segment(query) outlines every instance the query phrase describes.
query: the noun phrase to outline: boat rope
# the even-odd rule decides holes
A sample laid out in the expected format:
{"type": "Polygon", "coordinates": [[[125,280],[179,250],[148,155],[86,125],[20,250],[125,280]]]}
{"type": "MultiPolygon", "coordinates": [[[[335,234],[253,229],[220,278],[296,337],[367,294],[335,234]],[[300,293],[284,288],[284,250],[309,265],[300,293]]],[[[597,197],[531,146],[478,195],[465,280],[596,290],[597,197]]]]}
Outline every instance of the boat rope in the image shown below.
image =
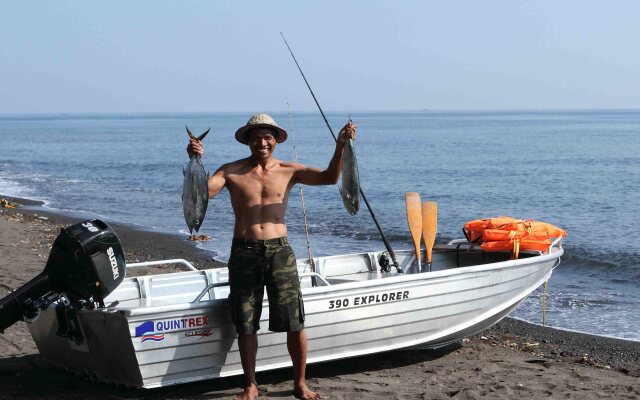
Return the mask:
{"type": "MultiPolygon", "coordinates": [[[[314,260],[313,259],[310,241],[309,234],[306,209],[305,207],[303,189],[301,184],[299,184],[299,188],[302,208],[303,213],[304,227],[306,237],[310,270],[312,272],[316,272],[314,260]]],[[[293,149],[295,162],[298,163],[298,159],[295,136],[294,130],[293,128],[290,107],[289,103],[287,103],[288,114],[289,118],[289,130],[292,136],[293,149]]]]}
{"type": "Polygon", "coordinates": [[[519,255],[520,247],[520,241],[519,239],[515,239],[513,243],[513,246],[512,259],[518,259],[519,255]]]}
{"type": "MultiPolygon", "coordinates": [[[[359,187],[360,194],[373,220],[375,225],[381,236],[381,238],[389,254],[396,269],[400,273],[404,273],[398,262],[396,256],[379,224],[367,199],[360,185],[359,187]]],[[[280,32],[284,42],[290,53],[298,69],[302,76],[304,81],[318,108],[325,122],[325,123],[334,139],[337,143],[337,138],[332,129],[325,115],[300,66],[282,32],[280,32]]]]}
{"type": "Polygon", "coordinates": [[[542,318],[542,325],[546,327],[546,297],[548,286],[548,281],[545,281],[544,285],[543,286],[543,290],[541,298],[542,318]]]}

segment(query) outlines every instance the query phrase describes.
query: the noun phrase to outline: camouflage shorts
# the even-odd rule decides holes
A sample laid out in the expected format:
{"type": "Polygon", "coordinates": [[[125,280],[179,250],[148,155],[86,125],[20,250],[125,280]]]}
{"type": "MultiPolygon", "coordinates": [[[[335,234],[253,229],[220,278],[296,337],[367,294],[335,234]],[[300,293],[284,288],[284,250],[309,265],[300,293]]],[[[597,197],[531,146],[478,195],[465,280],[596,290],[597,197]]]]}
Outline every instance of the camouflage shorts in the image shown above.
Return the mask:
{"type": "Polygon", "coordinates": [[[266,240],[249,240],[237,238],[233,239],[229,263],[230,301],[232,316],[238,334],[250,334],[258,332],[264,294],[264,289],[266,285],[269,304],[269,330],[277,332],[295,332],[304,328],[304,309],[295,257],[286,237],[266,240]]]}

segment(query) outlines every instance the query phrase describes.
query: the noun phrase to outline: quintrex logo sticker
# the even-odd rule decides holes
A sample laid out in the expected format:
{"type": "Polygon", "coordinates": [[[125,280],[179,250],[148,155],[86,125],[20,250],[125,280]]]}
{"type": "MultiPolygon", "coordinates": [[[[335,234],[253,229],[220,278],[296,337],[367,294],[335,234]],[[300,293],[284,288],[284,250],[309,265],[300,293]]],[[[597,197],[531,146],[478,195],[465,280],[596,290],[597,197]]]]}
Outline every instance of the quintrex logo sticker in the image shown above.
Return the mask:
{"type": "Polygon", "coordinates": [[[164,333],[154,334],[154,321],[147,321],[142,324],[136,327],[136,337],[141,337],[141,342],[143,343],[148,340],[155,341],[162,341],[164,338],[164,333]]]}
{"type": "MultiPolygon", "coordinates": [[[[202,328],[209,325],[208,316],[199,316],[197,317],[193,317],[160,321],[146,321],[135,328],[136,337],[141,337],[141,342],[143,343],[148,340],[155,341],[163,341],[165,333],[185,329],[202,328]]],[[[207,329],[196,329],[192,332],[198,332],[194,336],[207,336],[207,329]]]]}

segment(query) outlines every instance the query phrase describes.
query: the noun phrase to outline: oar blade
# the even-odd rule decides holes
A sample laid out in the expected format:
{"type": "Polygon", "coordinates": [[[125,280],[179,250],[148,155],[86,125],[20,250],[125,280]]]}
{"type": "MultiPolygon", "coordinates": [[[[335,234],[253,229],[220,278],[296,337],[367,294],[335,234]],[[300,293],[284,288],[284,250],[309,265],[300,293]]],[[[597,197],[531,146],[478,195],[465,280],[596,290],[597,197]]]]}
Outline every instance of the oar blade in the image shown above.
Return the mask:
{"type": "Polygon", "coordinates": [[[427,201],[422,203],[422,210],[421,208],[423,222],[422,223],[423,235],[425,244],[426,256],[426,262],[430,265],[432,261],[432,252],[435,241],[437,230],[437,202],[427,201]]]}
{"type": "Polygon", "coordinates": [[[405,195],[408,223],[410,232],[413,240],[416,257],[418,261],[418,265],[420,265],[421,255],[420,245],[421,241],[423,220],[421,213],[421,202],[420,195],[415,192],[407,192],[405,195]]]}

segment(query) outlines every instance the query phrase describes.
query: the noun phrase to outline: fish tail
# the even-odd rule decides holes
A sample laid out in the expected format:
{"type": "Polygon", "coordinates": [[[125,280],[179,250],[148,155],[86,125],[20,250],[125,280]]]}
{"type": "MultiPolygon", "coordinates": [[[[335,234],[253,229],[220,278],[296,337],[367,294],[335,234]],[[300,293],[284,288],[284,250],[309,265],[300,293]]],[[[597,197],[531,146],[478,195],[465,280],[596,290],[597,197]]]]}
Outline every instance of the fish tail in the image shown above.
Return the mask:
{"type": "Polygon", "coordinates": [[[188,126],[185,125],[186,130],[189,137],[193,139],[194,138],[196,137],[191,133],[191,132],[188,127],[188,126]]]}
{"type": "Polygon", "coordinates": [[[209,133],[210,129],[210,128],[208,129],[198,137],[196,138],[200,141],[202,141],[207,134],[209,133]]]}
{"type": "Polygon", "coordinates": [[[207,134],[209,133],[210,129],[210,128],[208,129],[198,137],[195,137],[189,129],[188,126],[185,125],[186,131],[190,138],[200,140],[198,141],[202,141],[207,134]]]}

